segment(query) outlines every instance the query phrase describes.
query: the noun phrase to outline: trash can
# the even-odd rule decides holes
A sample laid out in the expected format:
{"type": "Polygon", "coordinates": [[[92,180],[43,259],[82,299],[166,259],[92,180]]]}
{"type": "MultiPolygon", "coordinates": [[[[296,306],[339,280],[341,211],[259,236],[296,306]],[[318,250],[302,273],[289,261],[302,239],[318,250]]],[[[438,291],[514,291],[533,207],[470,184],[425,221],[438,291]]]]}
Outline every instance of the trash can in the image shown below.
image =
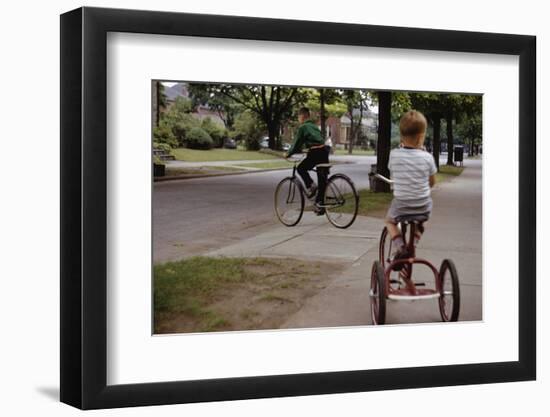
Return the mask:
{"type": "MultiPolygon", "coordinates": [[[[374,192],[376,179],[373,175],[369,175],[369,184],[370,190],[373,190],[374,192]]],[[[370,173],[375,174],[377,173],[377,165],[375,164],[371,164],[371,166],[370,173]]]]}
{"type": "Polygon", "coordinates": [[[464,151],[464,147],[462,146],[454,146],[454,150],[453,148],[454,154],[454,159],[455,163],[461,166],[463,166],[464,151]]]}
{"type": "Polygon", "coordinates": [[[164,164],[160,164],[154,163],[153,166],[153,173],[154,177],[161,177],[165,176],[165,166],[164,164]]]}

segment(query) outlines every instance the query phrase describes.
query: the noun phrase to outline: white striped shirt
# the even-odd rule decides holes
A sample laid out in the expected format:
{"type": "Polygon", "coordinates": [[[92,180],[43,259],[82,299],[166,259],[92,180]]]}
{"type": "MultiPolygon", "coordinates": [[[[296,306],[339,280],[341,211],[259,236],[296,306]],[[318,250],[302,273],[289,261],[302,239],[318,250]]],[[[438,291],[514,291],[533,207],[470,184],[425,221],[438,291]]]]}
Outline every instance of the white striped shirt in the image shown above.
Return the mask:
{"type": "Polygon", "coordinates": [[[421,149],[411,148],[398,148],[391,151],[388,166],[390,170],[391,176],[394,182],[393,187],[394,198],[401,200],[414,201],[415,206],[424,204],[430,199],[430,192],[429,177],[437,172],[437,170],[433,156],[429,153],[421,149]]]}

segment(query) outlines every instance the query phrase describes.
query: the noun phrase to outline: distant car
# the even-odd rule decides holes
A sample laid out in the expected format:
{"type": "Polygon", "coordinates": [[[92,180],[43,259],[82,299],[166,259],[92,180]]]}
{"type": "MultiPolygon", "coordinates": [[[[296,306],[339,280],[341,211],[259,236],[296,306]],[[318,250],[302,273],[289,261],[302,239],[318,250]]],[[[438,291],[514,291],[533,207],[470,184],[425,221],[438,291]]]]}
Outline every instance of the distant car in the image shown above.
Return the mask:
{"type": "Polygon", "coordinates": [[[282,146],[282,150],[284,151],[288,151],[290,148],[290,144],[286,143],[285,142],[282,146]]]}
{"type": "Polygon", "coordinates": [[[266,136],[262,138],[259,143],[261,149],[262,148],[269,148],[269,138],[270,137],[266,136]]]}
{"type": "Polygon", "coordinates": [[[223,147],[229,149],[236,149],[237,147],[236,141],[234,139],[230,138],[225,138],[224,140],[223,147]]]}

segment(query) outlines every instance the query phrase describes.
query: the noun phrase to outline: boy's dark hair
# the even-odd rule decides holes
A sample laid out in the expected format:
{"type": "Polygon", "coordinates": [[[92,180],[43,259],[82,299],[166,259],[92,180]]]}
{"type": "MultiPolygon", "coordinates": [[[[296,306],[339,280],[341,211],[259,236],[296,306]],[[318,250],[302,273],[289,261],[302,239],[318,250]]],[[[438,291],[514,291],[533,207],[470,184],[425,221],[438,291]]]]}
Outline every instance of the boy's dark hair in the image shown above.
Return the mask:
{"type": "Polygon", "coordinates": [[[427,129],[427,122],[425,116],[421,112],[414,110],[410,110],[404,114],[401,118],[399,127],[401,136],[406,137],[412,137],[421,134],[425,133],[427,129]]]}
{"type": "Polygon", "coordinates": [[[299,115],[301,115],[305,116],[309,118],[310,117],[310,113],[309,108],[305,107],[301,107],[298,112],[299,115]]]}

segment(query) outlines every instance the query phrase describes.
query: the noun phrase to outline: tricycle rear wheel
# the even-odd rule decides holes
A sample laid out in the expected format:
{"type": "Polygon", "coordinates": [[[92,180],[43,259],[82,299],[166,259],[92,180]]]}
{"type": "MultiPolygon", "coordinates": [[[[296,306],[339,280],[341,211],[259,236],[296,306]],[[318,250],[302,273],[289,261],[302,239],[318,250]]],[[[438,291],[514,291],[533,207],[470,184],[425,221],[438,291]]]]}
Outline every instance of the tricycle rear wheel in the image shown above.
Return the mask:
{"type": "Polygon", "coordinates": [[[386,289],[384,271],[379,261],[374,261],[371,272],[370,294],[371,314],[372,321],[374,325],[381,325],[385,324],[386,312],[386,289]]]}
{"type": "Polygon", "coordinates": [[[442,321],[447,322],[453,322],[458,320],[460,309],[460,290],[457,271],[453,261],[449,259],[444,259],[440,268],[438,277],[440,286],[439,308],[442,321]]]}

